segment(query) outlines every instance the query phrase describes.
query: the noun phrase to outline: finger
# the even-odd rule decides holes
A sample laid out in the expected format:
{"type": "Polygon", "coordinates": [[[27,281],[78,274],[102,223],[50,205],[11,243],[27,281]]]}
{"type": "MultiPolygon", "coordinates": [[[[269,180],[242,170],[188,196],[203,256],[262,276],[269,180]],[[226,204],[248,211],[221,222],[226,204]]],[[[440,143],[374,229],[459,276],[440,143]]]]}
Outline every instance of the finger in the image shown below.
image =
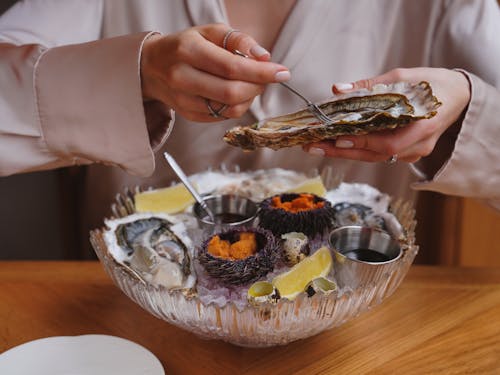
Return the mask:
{"type": "Polygon", "coordinates": [[[199,31],[202,36],[216,45],[224,48],[224,42],[225,44],[225,49],[232,53],[237,50],[248,56],[260,61],[270,61],[270,52],[261,46],[250,36],[238,30],[230,28],[228,25],[222,24],[213,24],[211,25],[206,25],[199,27],[199,31]]]}
{"type": "MultiPolygon", "coordinates": [[[[185,62],[199,69],[218,76],[228,79],[264,84],[276,82],[281,82],[289,80],[291,76],[289,70],[285,66],[271,62],[261,61],[257,61],[253,59],[245,59],[228,51],[213,43],[208,43],[201,33],[200,38],[192,42],[185,42],[186,46],[179,53],[185,62]]],[[[248,50],[248,47],[243,48],[248,50]]]]}
{"type": "Polygon", "coordinates": [[[398,154],[398,159],[404,161],[413,163],[423,157],[429,156],[433,151],[436,145],[438,137],[434,135],[417,143],[413,145],[404,151],[398,154]]]}
{"type": "MultiPolygon", "coordinates": [[[[225,107],[227,108],[222,107],[213,108],[216,112],[218,112],[220,116],[214,116],[206,105],[204,112],[194,111],[189,108],[183,108],[179,107],[176,109],[174,108],[178,114],[187,119],[191,121],[200,122],[218,122],[226,120],[230,118],[238,118],[242,116],[248,109],[252,102],[253,100],[233,106],[225,107]]],[[[212,107],[216,106],[211,103],[212,107]]],[[[204,100],[201,97],[200,100],[204,100]]]]}
{"type": "Polygon", "coordinates": [[[189,94],[202,97],[222,103],[230,105],[236,105],[252,99],[263,92],[264,86],[252,83],[240,81],[224,79],[193,68],[185,64],[181,64],[172,69],[168,70],[165,74],[166,85],[171,88],[189,94]]]}
{"type": "Polygon", "coordinates": [[[187,111],[180,109],[176,111],[176,115],[178,114],[189,121],[206,123],[211,122],[218,122],[223,121],[227,118],[223,117],[215,117],[207,113],[204,113],[187,111]]]}
{"type": "Polygon", "coordinates": [[[258,44],[253,38],[246,34],[238,31],[231,33],[227,39],[226,45],[226,49],[231,52],[237,50],[243,53],[251,58],[254,58],[259,61],[270,61],[271,56],[270,52],[258,44]]]}
{"type": "Polygon", "coordinates": [[[311,154],[329,157],[341,158],[360,161],[371,162],[381,162],[386,160],[390,157],[385,154],[380,154],[369,150],[355,149],[340,149],[335,147],[335,143],[332,139],[332,141],[328,141],[318,142],[313,143],[303,146],[303,150],[311,154]]]}
{"type": "MultiPolygon", "coordinates": [[[[334,157],[358,161],[371,162],[385,162],[391,158],[391,155],[386,155],[377,153],[367,150],[342,150],[336,149],[332,141],[332,145],[316,144],[316,143],[304,145],[303,150],[311,154],[319,156],[334,157]]],[[[407,155],[402,156],[395,154],[391,154],[397,156],[398,161],[413,163],[421,159],[421,156],[412,152],[408,152],[407,155]]]]}
{"type": "Polygon", "coordinates": [[[218,102],[209,100],[207,104],[208,99],[197,96],[194,96],[182,93],[176,93],[173,97],[173,103],[172,107],[177,111],[181,111],[184,113],[193,112],[201,114],[210,114],[214,111],[227,118],[239,118],[247,111],[253,101],[253,99],[231,106],[218,102]],[[212,109],[208,108],[208,104],[212,109]]]}
{"type": "Polygon", "coordinates": [[[251,59],[247,59],[229,52],[211,44],[206,43],[200,44],[195,46],[196,50],[187,62],[196,68],[227,79],[238,80],[262,84],[288,81],[291,77],[289,70],[284,66],[277,63],[257,61],[251,59]]]}
{"type": "Polygon", "coordinates": [[[410,74],[409,69],[399,68],[398,69],[394,69],[383,74],[378,76],[360,80],[354,82],[348,83],[336,83],[332,86],[332,90],[334,94],[339,94],[347,92],[359,90],[364,88],[367,89],[371,89],[374,85],[379,84],[388,84],[401,81],[408,81],[410,78],[410,74]]]}
{"type": "Polygon", "coordinates": [[[437,121],[431,120],[419,120],[400,128],[370,133],[365,135],[347,136],[341,136],[336,139],[336,147],[341,148],[364,149],[373,151],[377,153],[387,155],[400,154],[411,146],[428,138],[436,132],[437,121]]]}

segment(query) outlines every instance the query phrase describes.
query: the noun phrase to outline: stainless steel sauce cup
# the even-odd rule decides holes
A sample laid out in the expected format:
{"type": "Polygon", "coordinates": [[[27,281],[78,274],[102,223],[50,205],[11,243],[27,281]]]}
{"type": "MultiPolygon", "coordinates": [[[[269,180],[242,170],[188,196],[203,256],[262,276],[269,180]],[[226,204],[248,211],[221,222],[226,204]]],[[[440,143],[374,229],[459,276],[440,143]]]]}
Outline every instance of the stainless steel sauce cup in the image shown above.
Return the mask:
{"type": "Polygon", "coordinates": [[[257,204],[251,200],[241,196],[229,194],[217,195],[204,196],[203,200],[214,214],[216,218],[216,223],[214,223],[198,202],[194,204],[193,211],[198,223],[199,227],[209,234],[219,231],[245,226],[252,226],[257,214],[258,208],[257,204]]]}
{"type": "Polygon", "coordinates": [[[335,229],[331,232],[329,238],[329,242],[332,248],[334,255],[334,268],[335,278],[340,288],[345,287],[354,289],[360,287],[368,287],[371,285],[378,285],[382,278],[389,278],[399,265],[398,261],[403,255],[402,249],[398,241],[393,238],[386,232],[382,230],[373,228],[358,226],[346,226],[335,229]]]}

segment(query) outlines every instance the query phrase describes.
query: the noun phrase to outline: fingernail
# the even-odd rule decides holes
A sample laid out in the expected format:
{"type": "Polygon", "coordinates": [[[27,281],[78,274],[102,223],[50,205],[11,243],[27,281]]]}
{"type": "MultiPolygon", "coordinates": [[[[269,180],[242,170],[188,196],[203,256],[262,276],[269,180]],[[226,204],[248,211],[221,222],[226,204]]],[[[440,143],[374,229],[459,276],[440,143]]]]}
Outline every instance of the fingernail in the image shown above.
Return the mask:
{"type": "Polygon", "coordinates": [[[342,91],[349,90],[353,89],[353,84],[351,83],[336,83],[335,86],[338,89],[336,90],[342,91]]]}
{"type": "Polygon", "coordinates": [[[351,148],[355,145],[354,144],[352,141],[348,140],[337,140],[335,143],[335,147],[340,148],[351,148]]]}
{"type": "Polygon", "coordinates": [[[314,155],[319,156],[323,156],[325,155],[325,151],[323,149],[314,147],[311,147],[308,151],[308,153],[314,155]]]}
{"type": "Polygon", "coordinates": [[[250,49],[250,53],[255,57],[259,58],[264,56],[266,55],[270,55],[270,54],[266,49],[259,45],[255,45],[250,49]]]}
{"type": "Polygon", "coordinates": [[[274,77],[276,82],[282,82],[290,80],[291,76],[291,74],[289,71],[285,70],[286,71],[280,71],[276,73],[274,77]]]}

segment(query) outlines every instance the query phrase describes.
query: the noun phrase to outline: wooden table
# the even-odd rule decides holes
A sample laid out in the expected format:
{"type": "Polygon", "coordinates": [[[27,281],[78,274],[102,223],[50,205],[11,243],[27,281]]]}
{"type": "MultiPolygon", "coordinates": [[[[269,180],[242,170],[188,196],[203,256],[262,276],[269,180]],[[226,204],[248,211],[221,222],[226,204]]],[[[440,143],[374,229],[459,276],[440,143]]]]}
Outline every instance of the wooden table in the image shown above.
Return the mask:
{"type": "Polygon", "coordinates": [[[97,262],[0,262],[0,352],[31,340],[50,336],[92,334],[109,334],[129,339],[149,349],[161,360],[167,375],[180,374],[358,374],[369,373],[392,374],[460,374],[469,373],[500,374],[500,269],[469,269],[414,266],[399,289],[381,305],[336,329],[330,330],[311,338],[280,347],[261,349],[240,348],[223,342],[202,340],[191,334],[155,318],[130,300],[113,284],[97,262]]]}

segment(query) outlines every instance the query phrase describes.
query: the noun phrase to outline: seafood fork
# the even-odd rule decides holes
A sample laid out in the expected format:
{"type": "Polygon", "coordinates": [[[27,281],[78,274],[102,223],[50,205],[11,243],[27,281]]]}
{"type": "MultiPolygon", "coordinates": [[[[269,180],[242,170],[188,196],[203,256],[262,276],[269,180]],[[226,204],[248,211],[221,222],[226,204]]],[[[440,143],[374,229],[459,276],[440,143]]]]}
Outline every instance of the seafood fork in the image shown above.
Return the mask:
{"type": "MultiPolygon", "coordinates": [[[[283,82],[278,83],[283,86],[302,99],[306,104],[309,111],[319,120],[324,124],[322,125],[328,125],[332,123],[332,120],[315,104],[300,93],[295,89],[288,84],[283,82]]],[[[249,56],[236,49],[233,53],[236,55],[246,58],[249,56]]]]}
{"type": "Polygon", "coordinates": [[[300,97],[307,105],[308,110],[325,125],[328,125],[332,123],[331,119],[315,104],[309,100],[301,94],[296,90],[286,83],[280,82],[281,85],[285,87],[296,95],[300,97]]]}

